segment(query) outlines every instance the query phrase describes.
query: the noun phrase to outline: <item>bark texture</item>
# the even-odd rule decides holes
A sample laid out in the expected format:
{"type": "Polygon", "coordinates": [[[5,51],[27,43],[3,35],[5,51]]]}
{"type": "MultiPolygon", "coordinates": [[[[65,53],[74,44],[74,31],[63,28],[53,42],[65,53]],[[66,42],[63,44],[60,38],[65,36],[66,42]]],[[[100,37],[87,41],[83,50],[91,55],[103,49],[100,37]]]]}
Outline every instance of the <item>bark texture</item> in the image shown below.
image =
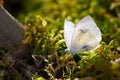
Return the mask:
{"type": "Polygon", "coordinates": [[[8,12],[6,12],[8,11],[1,6],[0,7],[0,48],[4,48],[8,50],[12,48],[16,45],[22,42],[24,36],[25,30],[23,25],[18,21],[8,12]]]}

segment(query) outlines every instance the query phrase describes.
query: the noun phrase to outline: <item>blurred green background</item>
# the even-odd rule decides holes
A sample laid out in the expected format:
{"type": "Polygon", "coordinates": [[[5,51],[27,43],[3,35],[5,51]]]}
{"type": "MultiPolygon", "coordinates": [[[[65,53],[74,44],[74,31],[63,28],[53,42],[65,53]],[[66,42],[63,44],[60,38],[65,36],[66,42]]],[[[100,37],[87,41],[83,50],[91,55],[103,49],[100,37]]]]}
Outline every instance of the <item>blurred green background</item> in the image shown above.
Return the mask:
{"type": "Polygon", "coordinates": [[[86,0],[88,1],[80,0],[63,0],[65,1],[61,0],[33,0],[35,1],[29,0],[5,0],[5,8],[7,8],[7,9],[13,16],[17,17],[20,21],[24,22],[24,18],[29,14],[34,13],[41,15],[43,17],[48,17],[54,20],[58,20],[64,22],[62,21],[66,18],[69,18],[75,22],[76,22],[81,18],[87,15],[90,15],[95,19],[103,24],[104,24],[106,20],[110,22],[111,24],[114,23],[114,18],[118,18],[119,8],[120,1],[118,0],[86,0]],[[116,4],[117,3],[119,4],[116,4]]]}
{"type": "Polygon", "coordinates": [[[102,31],[104,40],[104,36],[109,37],[104,41],[108,41],[109,44],[110,39],[110,35],[119,31],[120,23],[119,19],[120,11],[120,1],[118,0],[63,0],[33,0],[5,0],[5,7],[11,14],[17,18],[24,24],[25,24],[25,18],[30,15],[39,15],[49,21],[51,21],[53,22],[49,24],[58,23],[54,27],[58,28],[63,29],[63,23],[65,18],[72,21],[76,23],[82,18],[87,15],[91,15],[94,19],[95,21],[102,31]]]}

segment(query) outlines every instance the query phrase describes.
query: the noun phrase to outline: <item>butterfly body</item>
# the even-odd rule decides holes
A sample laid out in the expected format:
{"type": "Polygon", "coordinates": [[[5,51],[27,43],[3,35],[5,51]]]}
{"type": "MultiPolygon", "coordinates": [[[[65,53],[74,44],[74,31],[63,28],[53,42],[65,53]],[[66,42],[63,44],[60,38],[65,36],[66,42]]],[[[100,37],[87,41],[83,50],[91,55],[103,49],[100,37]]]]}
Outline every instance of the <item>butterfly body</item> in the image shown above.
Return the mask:
{"type": "Polygon", "coordinates": [[[67,49],[65,51],[69,52],[73,54],[75,54],[79,52],[88,51],[90,51],[94,49],[98,46],[100,41],[101,41],[102,37],[101,39],[101,33],[99,29],[92,18],[90,16],[86,16],[86,17],[82,19],[82,20],[77,23],[79,24],[75,24],[69,21],[65,20],[64,29],[64,36],[67,47],[67,49]]]}

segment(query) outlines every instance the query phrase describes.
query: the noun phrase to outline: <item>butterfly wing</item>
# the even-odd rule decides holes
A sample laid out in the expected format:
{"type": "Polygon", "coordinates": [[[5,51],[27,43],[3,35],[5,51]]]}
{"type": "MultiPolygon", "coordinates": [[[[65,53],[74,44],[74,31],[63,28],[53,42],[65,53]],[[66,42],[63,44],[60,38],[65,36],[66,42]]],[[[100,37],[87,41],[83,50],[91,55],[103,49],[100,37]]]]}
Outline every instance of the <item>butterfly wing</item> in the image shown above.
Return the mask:
{"type": "Polygon", "coordinates": [[[78,22],[78,24],[76,24],[76,31],[78,31],[80,29],[87,29],[91,31],[95,36],[96,40],[99,42],[102,40],[101,33],[100,29],[99,29],[94,21],[91,16],[90,17],[89,15],[85,17],[78,22]]]}
{"type": "Polygon", "coordinates": [[[76,33],[75,32],[76,37],[74,37],[74,41],[70,44],[73,45],[71,47],[71,51],[70,52],[74,54],[79,52],[86,51],[84,50],[88,51],[92,50],[97,47],[97,46],[99,43],[92,32],[88,30],[84,30],[86,29],[80,31],[76,33]]]}
{"type": "Polygon", "coordinates": [[[71,50],[70,48],[71,51],[69,52],[75,53],[86,50],[92,50],[93,49],[98,45],[102,38],[101,37],[101,33],[99,29],[92,18],[89,16],[84,17],[81,21],[78,22],[80,23],[76,24],[75,30],[74,30],[72,39],[71,44],[71,50]]]}
{"type": "Polygon", "coordinates": [[[72,36],[74,29],[75,24],[69,21],[68,22],[65,18],[64,25],[64,38],[68,49],[70,49],[71,45],[72,36]]]}

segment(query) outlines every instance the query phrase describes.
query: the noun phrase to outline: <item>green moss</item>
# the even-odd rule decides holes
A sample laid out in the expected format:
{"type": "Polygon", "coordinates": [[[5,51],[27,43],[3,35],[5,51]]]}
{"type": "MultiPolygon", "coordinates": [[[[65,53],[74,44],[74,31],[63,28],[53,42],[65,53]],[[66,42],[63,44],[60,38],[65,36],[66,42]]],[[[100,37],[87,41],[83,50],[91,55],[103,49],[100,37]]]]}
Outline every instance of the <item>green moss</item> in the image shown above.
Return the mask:
{"type": "MultiPolygon", "coordinates": [[[[23,14],[21,13],[19,17],[20,20],[25,20],[24,23],[27,29],[25,36],[25,38],[23,42],[29,45],[31,53],[39,55],[43,57],[46,64],[43,68],[39,68],[47,72],[47,76],[51,76],[50,77],[49,79],[53,80],[57,78],[64,80],[68,80],[66,79],[73,80],[78,78],[81,80],[90,80],[88,79],[97,80],[120,80],[120,62],[115,62],[116,59],[120,58],[120,21],[117,15],[116,16],[117,12],[113,11],[112,13],[109,8],[112,3],[111,0],[109,1],[110,0],[105,1],[101,0],[95,1],[97,0],[76,0],[78,1],[70,0],[51,0],[39,1],[37,0],[33,1],[29,0],[31,5],[25,5],[27,4],[23,1],[25,9],[24,11],[23,9],[23,14]],[[99,27],[102,33],[102,38],[101,45],[98,49],[93,52],[88,52],[78,53],[76,57],[71,54],[63,52],[66,47],[64,40],[63,32],[64,24],[64,19],[66,18],[76,23],[83,17],[87,15],[91,15],[92,16],[99,27]]],[[[34,79],[32,80],[44,80],[44,76],[39,76],[39,74],[35,74],[34,76],[33,74],[34,79]]],[[[40,62],[42,61],[37,61],[40,62]]]]}

